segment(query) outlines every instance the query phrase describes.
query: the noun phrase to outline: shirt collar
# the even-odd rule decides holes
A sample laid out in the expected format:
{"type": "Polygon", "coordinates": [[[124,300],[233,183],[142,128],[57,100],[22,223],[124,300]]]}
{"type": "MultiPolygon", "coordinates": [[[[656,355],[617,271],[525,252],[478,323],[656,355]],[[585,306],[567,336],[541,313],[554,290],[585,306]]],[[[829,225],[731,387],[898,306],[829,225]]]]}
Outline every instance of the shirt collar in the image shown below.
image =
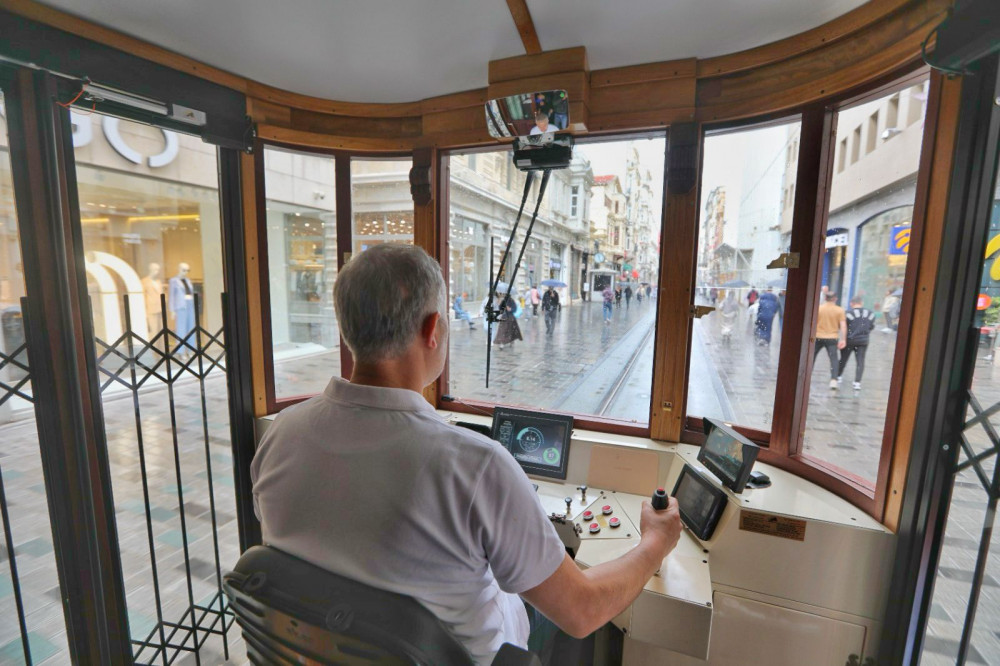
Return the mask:
{"type": "Polygon", "coordinates": [[[427,412],[437,416],[435,409],[420,393],[408,389],[380,387],[355,384],[338,377],[333,377],[324,391],[325,396],[337,402],[388,410],[403,411],[427,412]]]}

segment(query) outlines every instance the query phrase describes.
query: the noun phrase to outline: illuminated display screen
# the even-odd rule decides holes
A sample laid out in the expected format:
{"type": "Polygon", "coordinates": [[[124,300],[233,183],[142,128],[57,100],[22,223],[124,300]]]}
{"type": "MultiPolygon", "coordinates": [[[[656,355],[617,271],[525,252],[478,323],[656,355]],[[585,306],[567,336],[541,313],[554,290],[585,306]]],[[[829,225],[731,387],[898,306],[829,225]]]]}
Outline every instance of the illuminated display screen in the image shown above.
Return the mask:
{"type": "Polygon", "coordinates": [[[552,415],[505,408],[495,408],[492,437],[507,449],[527,473],[561,479],[565,480],[573,421],[571,416],[552,415]]]}
{"type": "Polygon", "coordinates": [[[714,486],[690,466],[685,465],[672,493],[676,499],[683,523],[702,541],[710,539],[720,519],[726,503],[726,495],[724,491],[714,486]]]}
{"type": "Polygon", "coordinates": [[[757,446],[725,424],[711,419],[705,419],[711,424],[711,429],[697,458],[727,487],[738,493],[743,492],[759,450],[757,446]]]}

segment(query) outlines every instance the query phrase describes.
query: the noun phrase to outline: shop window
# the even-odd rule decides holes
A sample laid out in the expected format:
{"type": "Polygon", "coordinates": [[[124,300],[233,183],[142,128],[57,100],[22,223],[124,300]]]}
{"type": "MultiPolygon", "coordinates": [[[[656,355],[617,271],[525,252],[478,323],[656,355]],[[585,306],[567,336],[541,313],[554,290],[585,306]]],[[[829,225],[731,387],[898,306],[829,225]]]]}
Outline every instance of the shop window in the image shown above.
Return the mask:
{"type": "MultiPolygon", "coordinates": [[[[915,150],[900,140],[864,156],[857,165],[864,177],[846,178],[834,173],[831,184],[825,248],[819,268],[821,291],[815,295],[818,321],[812,334],[816,336],[802,452],[836,467],[874,487],[883,450],[890,386],[896,368],[898,327],[902,297],[909,287],[905,278],[919,158],[919,143],[915,150]]],[[[837,126],[851,128],[861,120],[875,117],[893,104],[893,94],[838,110],[837,126]]],[[[914,128],[916,138],[922,130],[914,128]]]]}
{"type": "MultiPolygon", "coordinates": [[[[659,273],[659,248],[665,139],[656,139],[578,144],[574,150],[573,168],[553,171],[545,199],[515,278],[512,260],[501,268],[501,256],[511,230],[522,193],[523,176],[510,185],[499,178],[487,184],[464,165],[459,153],[450,163],[448,278],[453,317],[449,359],[449,392],[459,403],[473,401],[569,412],[645,425],[649,417],[655,320],[655,289],[659,273]],[[517,314],[510,322],[493,328],[493,340],[488,340],[483,314],[488,290],[491,251],[493,268],[509,281],[512,277],[517,314]],[[591,197],[602,205],[593,208],[582,226],[572,219],[586,212],[580,201],[591,197]],[[550,283],[560,305],[547,315],[542,302],[550,283]],[[486,350],[492,342],[489,388],[485,386],[486,350]],[[484,187],[494,194],[489,200],[478,194],[484,187]],[[604,307],[604,289],[611,295],[608,309],[604,307]],[[569,197],[554,196],[561,188],[569,197]]],[[[530,203],[511,253],[520,253],[531,207],[530,203]]],[[[495,151],[495,158],[511,163],[510,151],[495,151]]]]}
{"type": "Polygon", "coordinates": [[[375,245],[388,243],[397,244],[412,244],[414,239],[413,222],[413,203],[409,182],[409,172],[412,166],[412,159],[364,159],[354,158],[351,163],[352,213],[353,217],[352,234],[353,253],[359,253],[375,245]]]}
{"type": "Polygon", "coordinates": [[[712,417],[763,432],[771,431],[784,315],[786,269],[769,269],[767,265],[788,249],[788,236],[781,230],[782,204],[791,201],[796,174],[789,147],[797,143],[801,127],[799,121],[707,135],[704,143],[695,304],[716,308],[712,313],[694,321],[691,343],[687,414],[692,417],[712,417]]]}
{"type": "Polygon", "coordinates": [[[339,376],[341,371],[339,330],[333,305],[332,289],[338,272],[335,208],[335,167],[333,157],[288,151],[267,147],[264,151],[267,241],[275,399],[319,393],[332,376],[339,376]]]}

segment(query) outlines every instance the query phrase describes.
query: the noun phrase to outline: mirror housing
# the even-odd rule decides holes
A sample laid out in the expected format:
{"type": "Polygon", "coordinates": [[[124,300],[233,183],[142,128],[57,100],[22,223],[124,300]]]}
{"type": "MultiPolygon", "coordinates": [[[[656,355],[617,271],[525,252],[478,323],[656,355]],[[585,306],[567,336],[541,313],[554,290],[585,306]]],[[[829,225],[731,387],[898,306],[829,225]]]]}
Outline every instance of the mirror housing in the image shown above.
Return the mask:
{"type": "Polygon", "coordinates": [[[543,134],[553,134],[569,127],[569,105],[568,96],[565,90],[549,90],[538,92],[514,95],[488,101],[485,106],[485,112],[488,130],[491,136],[497,139],[536,136],[543,134]]]}

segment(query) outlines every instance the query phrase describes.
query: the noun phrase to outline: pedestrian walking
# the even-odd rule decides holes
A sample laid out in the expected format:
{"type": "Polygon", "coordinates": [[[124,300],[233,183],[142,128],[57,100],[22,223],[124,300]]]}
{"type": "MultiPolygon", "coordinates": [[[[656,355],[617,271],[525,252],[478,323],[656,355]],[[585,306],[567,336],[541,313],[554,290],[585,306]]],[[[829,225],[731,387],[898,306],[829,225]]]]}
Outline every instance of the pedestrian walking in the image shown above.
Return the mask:
{"type": "Polygon", "coordinates": [[[713,306],[715,305],[718,299],[718,291],[716,287],[712,287],[709,292],[710,301],[713,306]]]}
{"type": "Polygon", "coordinates": [[[646,288],[646,293],[647,299],[651,298],[651,293],[652,289],[651,285],[647,285],[646,288]]]}
{"type": "Polygon", "coordinates": [[[643,299],[643,289],[640,285],[636,290],[635,292],[635,296],[637,301],[637,304],[641,304],[641,303],[643,299]]]}
{"type": "Polygon", "coordinates": [[[840,364],[838,356],[838,350],[842,350],[846,345],[846,319],[844,309],[836,304],[836,293],[828,290],[825,294],[825,301],[819,308],[815,333],[814,362],[821,350],[826,350],[831,364],[830,390],[836,390],[838,386],[837,378],[840,370],[840,364]]]}
{"type": "Polygon", "coordinates": [[[753,306],[757,301],[759,297],[759,294],[753,285],[751,288],[746,297],[748,301],[748,306],[753,306]]]}
{"type": "Polygon", "coordinates": [[[517,340],[523,340],[521,332],[515,316],[517,309],[517,305],[512,297],[508,297],[500,296],[502,304],[500,308],[502,312],[494,342],[502,351],[508,344],[513,348],[513,343],[517,340]]]}
{"type": "Polygon", "coordinates": [[[542,299],[541,303],[545,318],[546,334],[550,336],[554,328],[556,315],[559,308],[559,294],[550,286],[547,290],[542,299]]]}
{"type": "Polygon", "coordinates": [[[766,346],[770,344],[772,333],[772,328],[775,316],[780,313],[781,306],[778,297],[773,293],[771,288],[767,288],[765,292],[761,294],[757,302],[757,312],[754,331],[755,335],[755,339],[759,345],[766,346]]]}
{"type": "Polygon", "coordinates": [[[740,310],[740,306],[736,300],[733,292],[729,291],[726,295],[720,307],[720,312],[721,322],[720,326],[723,344],[729,346],[731,341],[732,333],[736,326],[739,316],[740,310]]]}
{"type": "Polygon", "coordinates": [[[452,308],[457,319],[465,320],[468,324],[469,330],[474,330],[475,326],[470,314],[463,309],[463,295],[457,295],[454,300],[452,308]]]}
{"type": "Polygon", "coordinates": [[[630,303],[633,293],[632,289],[630,285],[625,286],[624,293],[626,304],[627,311],[630,307],[630,303]]]}
{"type": "Polygon", "coordinates": [[[895,292],[895,290],[888,290],[885,298],[882,303],[881,308],[884,320],[884,326],[881,330],[885,333],[890,333],[897,329],[901,302],[901,298],[895,292]]]}
{"type": "Polygon", "coordinates": [[[532,286],[530,292],[530,299],[532,306],[532,315],[537,316],[538,312],[538,308],[540,303],[540,299],[539,292],[536,286],[532,286]]]}
{"type": "Polygon", "coordinates": [[[841,379],[850,355],[854,352],[856,362],[855,379],[853,383],[853,390],[860,390],[864,367],[866,353],[870,334],[875,327],[875,312],[863,307],[863,299],[859,296],[854,296],[850,302],[850,309],[845,313],[846,325],[846,346],[841,350],[838,377],[838,383],[841,379]]]}
{"type": "Polygon", "coordinates": [[[615,306],[616,308],[620,308],[620,306],[622,295],[622,290],[620,286],[615,288],[614,292],[615,306]]]}
{"type": "Polygon", "coordinates": [[[603,299],[603,315],[605,324],[610,324],[612,315],[612,303],[614,296],[614,294],[611,289],[610,284],[604,288],[602,293],[603,299]]]}

